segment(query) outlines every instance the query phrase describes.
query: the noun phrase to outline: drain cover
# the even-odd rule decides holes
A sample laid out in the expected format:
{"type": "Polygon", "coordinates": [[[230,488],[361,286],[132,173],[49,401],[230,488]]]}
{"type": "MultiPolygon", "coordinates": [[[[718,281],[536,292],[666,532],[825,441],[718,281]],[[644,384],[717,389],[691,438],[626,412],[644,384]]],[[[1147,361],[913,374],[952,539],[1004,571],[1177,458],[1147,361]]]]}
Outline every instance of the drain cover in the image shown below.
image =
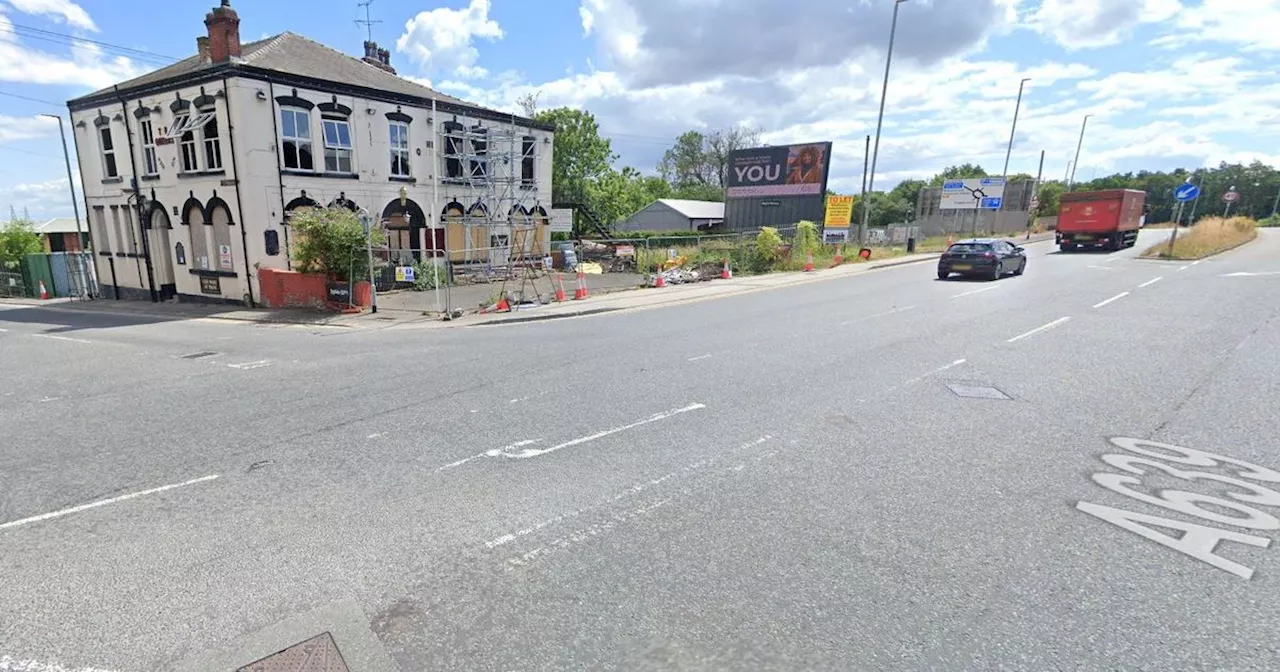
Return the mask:
{"type": "Polygon", "coordinates": [[[211,351],[205,351],[199,352],[186,354],[179,357],[182,359],[196,359],[208,357],[216,355],[218,353],[211,351]]]}
{"type": "Polygon", "coordinates": [[[972,398],[1002,400],[1011,400],[1011,397],[1007,395],[995,387],[987,386],[952,384],[947,384],[947,387],[958,396],[966,398],[972,398]]]}
{"type": "Polygon", "coordinates": [[[313,638],[294,645],[284,650],[241,668],[236,672],[350,672],[330,634],[326,632],[313,638]]]}

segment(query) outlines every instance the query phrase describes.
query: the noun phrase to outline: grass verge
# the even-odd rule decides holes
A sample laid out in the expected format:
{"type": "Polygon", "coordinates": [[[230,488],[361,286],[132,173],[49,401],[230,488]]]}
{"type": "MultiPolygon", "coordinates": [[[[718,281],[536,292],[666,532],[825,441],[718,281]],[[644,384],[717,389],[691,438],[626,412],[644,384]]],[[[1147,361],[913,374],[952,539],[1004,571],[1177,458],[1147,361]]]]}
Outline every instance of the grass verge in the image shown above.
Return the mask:
{"type": "Polygon", "coordinates": [[[1167,240],[1145,250],[1141,257],[1153,259],[1195,260],[1224,252],[1256,239],[1258,225],[1255,220],[1243,217],[1235,217],[1228,219],[1211,217],[1202,220],[1188,230],[1179,231],[1171,251],[1167,240]]]}

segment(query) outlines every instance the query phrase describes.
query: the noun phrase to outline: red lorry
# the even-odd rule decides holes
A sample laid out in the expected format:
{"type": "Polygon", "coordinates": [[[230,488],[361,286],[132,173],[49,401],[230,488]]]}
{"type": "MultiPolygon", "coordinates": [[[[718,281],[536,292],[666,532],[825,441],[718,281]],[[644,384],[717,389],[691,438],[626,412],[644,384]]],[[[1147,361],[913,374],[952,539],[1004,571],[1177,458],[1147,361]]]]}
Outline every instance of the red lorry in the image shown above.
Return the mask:
{"type": "Polygon", "coordinates": [[[1060,206],[1056,237],[1060,250],[1072,251],[1084,246],[1115,250],[1135,245],[1143,220],[1146,192],[1121,188],[1088,192],[1064,193],[1060,198],[1060,206]]]}

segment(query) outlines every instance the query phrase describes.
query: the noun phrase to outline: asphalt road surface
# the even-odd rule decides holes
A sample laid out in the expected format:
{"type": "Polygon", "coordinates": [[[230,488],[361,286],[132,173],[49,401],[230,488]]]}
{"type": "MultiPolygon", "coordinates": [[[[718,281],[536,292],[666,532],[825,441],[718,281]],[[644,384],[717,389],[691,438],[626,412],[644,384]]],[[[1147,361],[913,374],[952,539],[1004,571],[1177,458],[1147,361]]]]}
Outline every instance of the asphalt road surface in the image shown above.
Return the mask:
{"type": "MultiPolygon", "coordinates": [[[[327,631],[353,670],[719,669],[1278,669],[1280,647],[1280,232],[1265,231],[1258,243],[1192,265],[1136,260],[1136,252],[1059,254],[1049,243],[1032,244],[1027,275],[995,281],[936,281],[932,263],[668,308],[506,326],[325,329],[141,318],[14,308],[0,315],[0,670],[228,670],[327,631]]],[[[1148,230],[1138,250],[1168,235],[1148,230]]]]}

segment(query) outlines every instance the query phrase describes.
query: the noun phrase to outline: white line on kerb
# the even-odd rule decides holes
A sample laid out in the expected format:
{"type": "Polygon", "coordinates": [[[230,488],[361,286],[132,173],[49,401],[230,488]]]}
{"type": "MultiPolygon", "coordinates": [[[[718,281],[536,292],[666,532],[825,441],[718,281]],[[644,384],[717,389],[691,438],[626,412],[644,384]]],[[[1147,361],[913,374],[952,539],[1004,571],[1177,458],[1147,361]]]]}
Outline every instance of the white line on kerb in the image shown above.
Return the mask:
{"type": "Polygon", "coordinates": [[[1150,280],[1139,285],[1139,288],[1144,288],[1154,284],[1158,282],[1162,279],[1162,276],[1158,276],[1150,280]]]}
{"type": "Polygon", "coordinates": [[[34,334],[34,336],[56,340],[81,343],[91,343],[91,341],[83,339],[47,334],[34,334]]]}
{"type": "Polygon", "coordinates": [[[1131,293],[1127,291],[1114,296],[1094,305],[1093,308],[1099,308],[1122,298],[1129,295],[1131,293]]]}
{"type": "Polygon", "coordinates": [[[704,404],[694,403],[684,407],[655,414],[645,419],[568,441],[557,445],[542,449],[527,448],[517,453],[509,453],[504,449],[489,452],[488,455],[519,459],[525,459],[543,455],[569,447],[589,442],[644,425],[663,420],[685,413],[706,408],[704,404]]]}
{"type": "Polygon", "coordinates": [[[1027,332],[1007,340],[1006,343],[1012,343],[1053,328],[1070,320],[1070,317],[1063,317],[1027,332]]]}
{"type": "Polygon", "coordinates": [[[220,475],[214,474],[178,483],[163,486],[90,503],[36,516],[0,524],[1,530],[60,517],[136,498],[218,479],[220,475]]]}
{"type": "Polygon", "coordinates": [[[979,293],[998,289],[1004,285],[993,285],[991,286],[985,287],[961,293],[950,297],[953,299],[959,298],[979,293]]]}

